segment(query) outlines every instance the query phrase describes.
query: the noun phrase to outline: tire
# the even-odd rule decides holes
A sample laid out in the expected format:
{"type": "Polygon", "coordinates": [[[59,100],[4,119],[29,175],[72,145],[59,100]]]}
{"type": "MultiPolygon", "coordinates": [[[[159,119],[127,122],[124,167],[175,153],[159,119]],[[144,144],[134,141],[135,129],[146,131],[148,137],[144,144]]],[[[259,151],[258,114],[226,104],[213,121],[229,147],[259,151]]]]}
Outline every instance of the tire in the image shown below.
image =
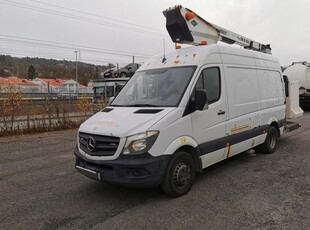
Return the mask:
{"type": "Polygon", "coordinates": [[[126,76],[128,75],[124,72],[121,72],[123,73],[120,73],[120,78],[128,77],[126,76]]]}
{"type": "Polygon", "coordinates": [[[196,175],[196,170],[194,160],[191,155],[186,152],[178,151],[171,158],[167,166],[161,187],[164,192],[169,195],[175,197],[181,196],[185,194],[190,190],[196,175]]]}
{"type": "Polygon", "coordinates": [[[261,145],[261,148],[262,152],[267,153],[265,154],[270,154],[276,151],[277,147],[278,139],[278,133],[276,128],[272,126],[269,127],[269,128],[265,142],[261,145]]]}

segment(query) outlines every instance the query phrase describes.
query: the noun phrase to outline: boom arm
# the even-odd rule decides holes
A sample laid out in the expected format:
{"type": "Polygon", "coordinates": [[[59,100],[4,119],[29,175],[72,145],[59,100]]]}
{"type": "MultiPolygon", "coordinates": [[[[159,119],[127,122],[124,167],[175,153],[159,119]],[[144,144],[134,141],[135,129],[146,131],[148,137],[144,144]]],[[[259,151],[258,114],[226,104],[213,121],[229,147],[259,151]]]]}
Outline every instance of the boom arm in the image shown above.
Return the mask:
{"type": "Polygon", "coordinates": [[[271,49],[269,44],[267,45],[262,44],[238,34],[208,22],[203,19],[190,10],[179,5],[168,9],[162,12],[166,18],[166,27],[171,38],[175,43],[188,44],[195,45],[214,44],[220,41],[230,44],[237,44],[245,48],[266,53],[271,54],[271,49]]]}

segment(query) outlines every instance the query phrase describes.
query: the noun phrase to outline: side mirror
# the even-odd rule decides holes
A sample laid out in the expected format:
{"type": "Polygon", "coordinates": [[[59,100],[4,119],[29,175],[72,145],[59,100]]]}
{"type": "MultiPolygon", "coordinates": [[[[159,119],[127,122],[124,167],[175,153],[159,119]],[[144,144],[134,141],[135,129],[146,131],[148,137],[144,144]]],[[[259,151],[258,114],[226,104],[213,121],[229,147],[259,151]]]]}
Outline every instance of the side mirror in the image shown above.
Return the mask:
{"type": "Polygon", "coordinates": [[[110,105],[112,101],[113,101],[115,97],[111,97],[108,99],[108,103],[106,104],[110,105]]]}
{"type": "Polygon", "coordinates": [[[198,110],[203,110],[208,108],[208,104],[207,95],[206,91],[201,89],[197,89],[195,92],[195,109],[198,110]]]}

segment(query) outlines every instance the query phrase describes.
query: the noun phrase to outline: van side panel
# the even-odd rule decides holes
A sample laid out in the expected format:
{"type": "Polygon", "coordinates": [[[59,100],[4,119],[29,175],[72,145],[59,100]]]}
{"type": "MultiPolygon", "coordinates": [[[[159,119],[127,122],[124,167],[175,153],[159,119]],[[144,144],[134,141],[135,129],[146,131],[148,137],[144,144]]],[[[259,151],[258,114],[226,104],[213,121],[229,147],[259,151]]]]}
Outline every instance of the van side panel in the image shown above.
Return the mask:
{"type": "Polygon", "coordinates": [[[262,123],[270,125],[273,121],[277,124],[281,135],[284,129],[285,115],[285,94],[284,83],[282,77],[282,73],[280,65],[277,59],[270,55],[266,55],[259,52],[253,52],[255,59],[255,63],[257,67],[257,71],[260,88],[261,102],[262,113],[261,116],[262,123]]]}
{"type": "Polygon", "coordinates": [[[229,135],[230,148],[226,157],[230,157],[255,146],[263,142],[261,129],[259,128],[260,124],[260,91],[255,68],[240,66],[225,66],[228,98],[229,110],[229,118],[227,124],[227,129],[226,131],[229,135]]]}
{"type": "Polygon", "coordinates": [[[233,119],[233,118],[237,117],[257,111],[260,109],[260,99],[259,95],[260,91],[259,89],[256,71],[256,69],[239,66],[226,66],[225,70],[227,86],[227,90],[229,103],[229,119],[233,119]]]}
{"type": "Polygon", "coordinates": [[[242,50],[234,50],[231,48],[221,47],[222,57],[225,73],[227,88],[229,114],[228,119],[226,132],[229,137],[229,149],[227,157],[229,157],[258,145],[264,142],[266,137],[266,131],[268,127],[273,121],[281,125],[285,117],[284,94],[283,84],[281,78],[280,66],[276,59],[270,55],[260,54],[257,52],[242,50]]]}
{"type": "Polygon", "coordinates": [[[281,75],[279,72],[271,70],[266,70],[260,69],[258,70],[257,70],[259,86],[260,87],[261,103],[261,108],[264,109],[281,105],[285,104],[284,103],[284,96],[283,87],[281,79],[281,75]]]}

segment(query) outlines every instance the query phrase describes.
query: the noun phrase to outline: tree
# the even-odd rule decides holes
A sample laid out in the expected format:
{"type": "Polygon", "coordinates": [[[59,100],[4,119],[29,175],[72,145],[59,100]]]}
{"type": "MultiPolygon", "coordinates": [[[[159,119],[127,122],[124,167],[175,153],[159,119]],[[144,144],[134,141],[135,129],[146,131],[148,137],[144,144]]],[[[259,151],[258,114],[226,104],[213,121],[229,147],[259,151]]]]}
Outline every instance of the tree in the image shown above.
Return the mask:
{"type": "Polygon", "coordinates": [[[35,67],[31,64],[28,69],[27,74],[27,76],[29,80],[33,80],[34,79],[36,75],[36,71],[35,67]]]}
{"type": "Polygon", "coordinates": [[[112,68],[116,66],[112,63],[109,63],[108,66],[110,70],[112,68]]]}
{"type": "Polygon", "coordinates": [[[4,75],[6,74],[4,68],[1,68],[0,66],[0,77],[2,76],[6,76],[4,75]]]}

